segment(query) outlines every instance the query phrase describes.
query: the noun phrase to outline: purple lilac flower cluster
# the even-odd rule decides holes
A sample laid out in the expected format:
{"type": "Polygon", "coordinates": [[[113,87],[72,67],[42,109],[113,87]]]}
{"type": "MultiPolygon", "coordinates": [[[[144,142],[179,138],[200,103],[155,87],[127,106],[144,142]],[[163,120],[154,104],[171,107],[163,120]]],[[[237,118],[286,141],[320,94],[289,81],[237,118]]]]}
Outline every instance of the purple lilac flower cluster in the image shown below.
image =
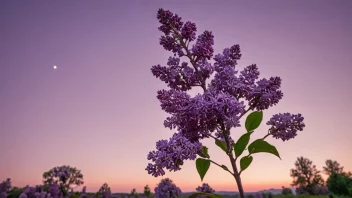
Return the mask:
{"type": "MultiPolygon", "coordinates": [[[[214,37],[211,31],[205,31],[197,37],[196,33],[197,29],[196,24],[188,21],[184,23],[181,17],[167,10],[158,9],[157,18],[161,25],[159,29],[163,34],[160,39],[160,43],[165,49],[174,53],[174,57],[169,57],[166,66],[156,65],[151,68],[152,74],[167,84],[170,89],[158,91],[157,96],[161,104],[161,108],[170,115],[164,122],[165,127],[179,131],[176,139],[182,139],[181,135],[188,140],[187,147],[197,149],[200,140],[212,136],[223,140],[228,139],[233,142],[229,133],[223,133],[234,127],[240,127],[240,118],[247,112],[251,110],[262,111],[277,104],[283,97],[281,90],[281,77],[275,77],[258,79],[260,73],[256,64],[250,65],[239,71],[236,67],[242,55],[239,44],[233,45],[229,48],[225,48],[221,54],[214,55],[214,37]],[[194,87],[200,87],[205,91],[192,97],[186,92],[194,87]],[[213,78],[208,85],[205,81],[213,75],[213,78]],[[189,60],[181,63],[181,57],[189,60]],[[213,58],[214,64],[208,61],[213,58]]],[[[179,170],[184,160],[189,159],[193,160],[196,149],[182,154],[182,158],[177,157],[180,153],[173,144],[164,140],[157,144],[157,151],[150,152],[147,158],[155,163],[149,163],[146,169],[148,173],[157,176],[165,174],[163,167],[172,171],[179,170]]],[[[275,124],[272,128],[278,130],[273,136],[285,140],[292,138],[292,134],[305,126],[298,117],[286,117],[281,119],[281,125],[275,124]]],[[[174,143],[174,137],[169,140],[174,143]]],[[[273,121],[279,119],[275,117],[273,121]]]]}
{"type": "Polygon", "coordinates": [[[258,80],[257,85],[253,90],[253,91],[248,94],[248,99],[250,107],[251,106],[259,111],[267,109],[272,106],[277,104],[282,98],[283,97],[283,93],[279,90],[281,86],[281,78],[279,77],[272,77],[268,80],[264,78],[265,79],[258,80]]]}
{"type": "Polygon", "coordinates": [[[303,124],[304,117],[301,116],[301,114],[280,113],[272,116],[272,117],[267,123],[267,125],[271,125],[271,127],[269,130],[273,137],[277,139],[281,139],[284,141],[288,140],[295,137],[297,134],[297,130],[302,131],[305,126],[304,122],[303,124]]]}
{"type": "Polygon", "coordinates": [[[180,196],[182,192],[180,188],[175,185],[171,179],[167,178],[163,179],[161,181],[155,189],[154,188],[155,194],[155,198],[176,198],[180,196]]]}
{"type": "Polygon", "coordinates": [[[60,189],[58,185],[59,184],[54,183],[50,185],[48,189],[48,194],[49,192],[52,198],[57,198],[61,197],[62,194],[60,189]]]}
{"type": "Polygon", "coordinates": [[[11,187],[11,180],[12,179],[8,178],[6,180],[0,183],[0,198],[6,198],[9,191],[10,191],[11,187]]]}
{"type": "Polygon", "coordinates": [[[47,192],[44,191],[44,189],[43,185],[38,185],[34,187],[27,186],[24,191],[20,196],[20,198],[51,198],[51,194],[47,192]]]}
{"type": "Polygon", "coordinates": [[[209,194],[215,193],[215,190],[208,185],[207,183],[203,183],[202,186],[198,186],[196,189],[196,191],[200,192],[211,193],[209,194]]]}
{"type": "Polygon", "coordinates": [[[209,89],[203,94],[199,94],[192,98],[187,93],[174,90],[164,90],[158,91],[158,95],[157,97],[161,103],[162,109],[168,113],[169,113],[173,116],[167,118],[164,123],[165,127],[172,129],[176,128],[177,130],[181,131],[184,136],[193,142],[209,137],[209,135],[217,129],[218,121],[221,119],[228,128],[240,126],[239,121],[239,116],[245,111],[243,102],[239,102],[235,97],[221,91],[216,92],[214,89],[209,89]]]}
{"type": "Polygon", "coordinates": [[[175,133],[169,141],[165,140],[161,140],[156,143],[157,151],[153,151],[148,154],[148,160],[152,160],[155,164],[149,163],[147,169],[149,174],[151,174],[156,177],[160,175],[165,175],[163,168],[169,169],[167,170],[173,171],[180,170],[180,165],[182,165],[184,160],[190,159],[193,160],[196,158],[197,153],[201,151],[202,145],[198,142],[191,142],[180,133],[175,133]]]}
{"type": "Polygon", "coordinates": [[[192,51],[192,55],[196,57],[196,59],[200,60],[201,59],[208,59],[208,61],[212,57],[214,52],[213,48],[214,42],[214,37],[211,31],[205,31],[205,32],[198,36],[196,43],[193,47],[191,51],[192,51]]]}
{"type": "Polygon", "coordinates": [[[49,186],[48,191],[45,191],[43,185],[38,185],[34,187],[27,186],[24,191],[20,196],[20,198],[61,198],[63,197],[58,185],[54,183],[49,186]]]}

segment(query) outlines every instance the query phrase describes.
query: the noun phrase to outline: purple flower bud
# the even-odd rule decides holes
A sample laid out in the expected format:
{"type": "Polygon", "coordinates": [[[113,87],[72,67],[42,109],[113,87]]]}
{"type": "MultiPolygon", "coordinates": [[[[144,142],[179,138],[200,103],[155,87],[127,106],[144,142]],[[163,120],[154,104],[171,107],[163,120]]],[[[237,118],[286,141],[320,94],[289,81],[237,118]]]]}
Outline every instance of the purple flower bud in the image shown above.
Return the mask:
{"type": "Polygon", "coordinates": [[[170,51],[174,52],[172,53],[177,53],[181,50],[181,46],[174,37],[168,36],[161,36],[159,44],[163,46],[165,50],[170,51]]]}
{"type": "Polygon", "coordinates": [[[192,41],[196,39],[196,30],[197,32],[196,24],[194,23],[192,23],[188,21],[188,22],[185,23],[181,31],[181,36],[182,34],[183,38],[187,40],[192,41]]]}
{"type": "Polygon", "coordinates": [[[192,50],[192,54],[198,58],[196,59],[207,59],[209,60],[213,55],[214,51],[213,47],[214,43],[214,37],[211,31],[206,31],[205,32],[198,36],[196,43],[193,47],[192,50]]]}
{"type": "Polygon", "coordinates": [[[216,71],[220,71],[226,66],[230,66],[234,68],[237,64],[237,60],[238,60],[241,58],[240,47],[239,45],[234,45],[230,48],[226,48],[224,49],[222,54],[215,55],[214,59],[215,61],[214,66],[216,71]]]}
{"type": "Polygon", "coordinates": [[[183,24],[181,17],[179,17],[176,13],[175,15],[171,12],[169,10],[159,9],[157,14],[157,18],[162,25],[159,28],[159,30],[165,33],[165,35],[169,35],[171,32],[172,28],[179,31],[181,28],[183,24]]]}

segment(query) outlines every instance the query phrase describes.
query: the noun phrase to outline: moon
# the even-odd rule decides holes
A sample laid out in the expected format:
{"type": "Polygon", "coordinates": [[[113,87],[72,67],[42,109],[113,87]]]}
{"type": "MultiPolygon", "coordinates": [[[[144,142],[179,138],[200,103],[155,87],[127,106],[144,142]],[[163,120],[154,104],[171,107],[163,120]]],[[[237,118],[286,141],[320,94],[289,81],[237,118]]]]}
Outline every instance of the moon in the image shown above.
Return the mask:
{"type": "Polygon", "coordinates": [[[57,68],[56,64],[55,66],[54,64],[53,69],[56,70],[57,68]]]}

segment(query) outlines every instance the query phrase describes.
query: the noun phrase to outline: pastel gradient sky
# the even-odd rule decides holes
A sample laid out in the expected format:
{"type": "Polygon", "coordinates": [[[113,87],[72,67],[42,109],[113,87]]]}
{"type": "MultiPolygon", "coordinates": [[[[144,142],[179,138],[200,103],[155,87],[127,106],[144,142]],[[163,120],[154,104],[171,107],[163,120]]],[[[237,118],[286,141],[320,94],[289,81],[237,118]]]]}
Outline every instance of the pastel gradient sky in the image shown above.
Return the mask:
{"type": "MultiPolygon", "coordinates": [[[[316,0],[280,1],[147,1],[42,1],[0,1],[0,180],[11,177],[14,185],[21,186],[39,184],[43,172],[55,166],[65,164],[77,167],[82,170],[87,191],[95,191],[106,181],[114,191],[128,192],[134,187],[140,192],[147,183],[153,188],[161,178],[154,178],[144,170],[148,162],[146,158],[148,152],[154,149],[156,140],[170,138],[173,132],[163,127],[163,120],[167,115],[162,111],[156,98],[156,91],[167,87],[150,73],[151,65],[165,64],[170,54],[157,43],[161,33],[156,29],[159,25],[155,15],[159,7],[168,9],[197,24],[199,31],[210,30],[215,34],[215,53],[234,44],[240,44],[243,56],[238,68],[257,63],[262,77],[279,76],[283,78],[284,98],[277,106],[264,112],[264,121],[268,120],[272,114],[282,112],[303,113],[307,127],[293,140],[285,142],[271,138],[269,142],[276,145],[282,157],[282,162],[274,156],[263,154],[256,155],[251,167],[243,173],[242,180],[247,191],[288,186],[291,181],[289,170],[298,156],[309,157],[320,170],[326,159],[338,160],[347,170],[352,170],[352,134],[349,130],[351,122],[352,74],[351,64],[352,60],[352,1],[347,0],[333,1],[316,0]],[[53,71],[53,65],[57,65],[58,69],[53,71]]],[[[193,191],[201,182],[193,161],[187,161],[180,172],[166,174],[184,191],[193,191]]],[[[204,180],[217,190],[237,190],[234,178],[216,166],[210,168],[204,180]]],[[[209,147],[211,156],[220,163],[229,164],[225,154],[210,141],[203,141],[209,147]]],[[[255,134],[254,138],[262,137],[268,128],[263,124],[255,134]]],[[[243,132],[234,129],[233,133],[236,139],[243,132]]]]}

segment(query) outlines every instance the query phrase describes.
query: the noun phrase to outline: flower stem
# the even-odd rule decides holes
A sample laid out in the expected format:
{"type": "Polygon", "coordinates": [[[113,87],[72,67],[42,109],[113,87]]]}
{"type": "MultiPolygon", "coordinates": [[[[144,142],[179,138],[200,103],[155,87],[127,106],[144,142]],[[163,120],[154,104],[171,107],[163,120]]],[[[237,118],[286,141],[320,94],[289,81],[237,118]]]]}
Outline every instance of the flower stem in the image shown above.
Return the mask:
{"type": "MultiPolygon", "coordinates": [[[[183,38],[181,34],[179,33],[177,29],[175,29],[171,24],[170,26],[171,28],[178,39],[182,48],[186,51],[186,55],[189,59],[191,63],[194,68],[197,75],[201,76],[199,72],[198,68],[196,64],[196,60],[193,58],[191,53],[188,48],[188,44],[190,43],[186,44],[183,40],[183,38]]],[[[200,78],[202,79],[200,86],[202,87],[203,91],[206,91],[206,85],[205,80],[204,78],[200,78]]]]}
{"type": "Polygon", "coordinates": [[[228,151],[228,155],[233,169],[233,175],[236,181],[240,195],[241,198],[244,198],[244,192],[241,180],[240,175],[237,168],[236,161],[233,155],[232,150],[233,147],[232,146],[230,143],[229,136],[229,131],[227,131],[223,122],[222,121],[218,124],[220,124],[223,134],[227,147],[228,151]]]}
{"type": "Polygon", "coordinates": [[[211,162],[216,165],[230,173],[230,174],[234,176],[234,172],[233,174],[230,170],[224,168],[219,164],[209,159],[210,161],[211,162]]]}

